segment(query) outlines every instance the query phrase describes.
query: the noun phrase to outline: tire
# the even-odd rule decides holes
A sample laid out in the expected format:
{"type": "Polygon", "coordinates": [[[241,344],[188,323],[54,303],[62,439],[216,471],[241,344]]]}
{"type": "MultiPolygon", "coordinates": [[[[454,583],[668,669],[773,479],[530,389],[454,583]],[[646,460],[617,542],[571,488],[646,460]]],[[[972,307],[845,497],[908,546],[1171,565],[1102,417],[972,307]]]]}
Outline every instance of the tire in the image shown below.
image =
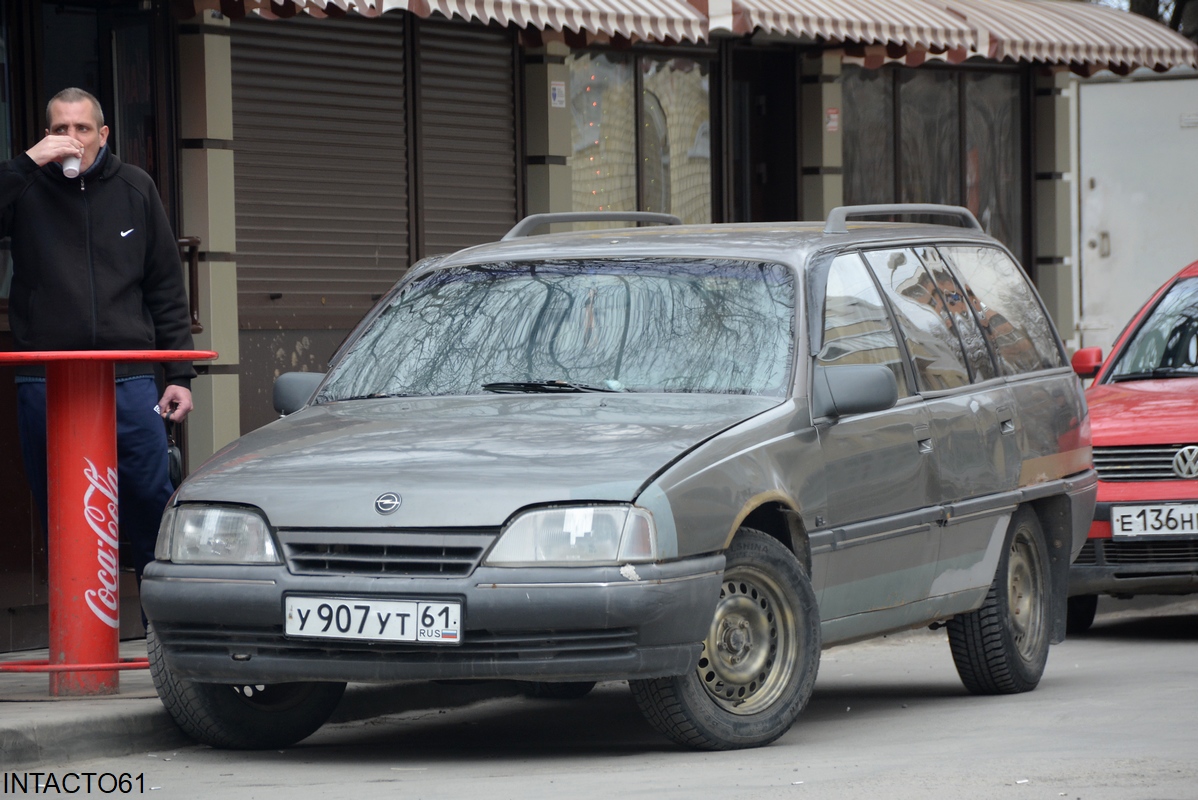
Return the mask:
{"type": "Polygon", "coordinates": [[[329,719],[343,695],[346,683],[305,682],[262,685],[236,685],[193,682],[175,677],[165,663],[161,644],[151,626],[147,633],[147,645],[151,675],[158,694],[171,717],[184,732],[198,742],[222,749],[273,749],[290,746],[312,734],[329,719]]]}
{"type": "Polygon", "coordinates": [[[524,692],[528,698],[554,700],[571,700],[583,698],[592,691],[597,683],[593,681],[583,682],[532,682],[524,692]]]}
{"type": "Polygon", "coordinates": [[[1084,633],[1090,629],[1095,619],[1098,602],[1098,595],[1079,595],[1068,598],[1067,609],[1067,635],[1079,634],[1084,633]]]}
{"type": "Polygon", "coordinates": [[[1050,605],[1051,597],[1048,553],[1038,520],[1029,508],[1021,508],[1012,518],[995,578],[980,609],[950,619],[947,628],[952,655],[959,675],[966,688],[973,694],[986,695],[1022,693],[1036,688],[1045,668],[1050,640],[1050,605]]]}
{"type": "Polygon", "coordinates": [[[720,598],[696,669],[681,676],[629,682],[632,693],[643,714],[654,727],[677,743],[703,750],[726,750],[767,745],[783,735],[802,711],[812,693],[819,662],[821,639],[817,602],[807,574],[793,554],[777,540],[759,531],[742,527],[729,547],[720,598]]]}

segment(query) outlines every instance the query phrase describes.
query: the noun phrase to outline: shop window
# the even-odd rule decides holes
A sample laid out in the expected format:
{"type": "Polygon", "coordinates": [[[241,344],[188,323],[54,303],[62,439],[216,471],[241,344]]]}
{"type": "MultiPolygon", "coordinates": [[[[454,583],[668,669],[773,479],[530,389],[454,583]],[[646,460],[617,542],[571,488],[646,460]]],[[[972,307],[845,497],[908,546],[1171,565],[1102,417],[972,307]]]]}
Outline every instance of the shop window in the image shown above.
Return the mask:
{"type": "Polygon", "coordinates": [[[635,91],[632,65],[629,60],[605,54],[583,53],[572,58],[570,81],[573,115],[573,153],[571,161],[574,211],[620,211],[637,210],[636,190],[636,132],[634,107],[635,91]]]}
{"type": "Polygon", "coordinates": [[[1024,193],[1028,182],[1023,149],[1023,115],[1020,73],[1010,71],[888,67],[875,70],[846,64],[839,79],[843,95],[844,200],[849,204],[900,202],[945,203],[969,207],[986,230],[1017,253],[1027,254],[1024,193]]]}
{"type": "Polygon", "coordinates": [[[898,74],[900,181],[898,187],[899,202],[960,203],[960,168],[959,111],[957,74],[933,70],[901,70],[898,74]]]}
{"type": "Polygon", "coordinates": [[[708,62],[689,58],[660,58],[604,53],[579,53],[570,58],[573,152],[571,160],[573,205],[575,211],[640,210],[674,213],[687,222],[711,222],[712,209],[711,109],[708,62]]]}
{"type": "Polygon", "coordinates": [[[843,79],[843,114],[844,199],[847,204],[895,203],[895,172],[894,141],[895,133],[893,81],[891,71],[860,69],[847,66],[843,79]]]}

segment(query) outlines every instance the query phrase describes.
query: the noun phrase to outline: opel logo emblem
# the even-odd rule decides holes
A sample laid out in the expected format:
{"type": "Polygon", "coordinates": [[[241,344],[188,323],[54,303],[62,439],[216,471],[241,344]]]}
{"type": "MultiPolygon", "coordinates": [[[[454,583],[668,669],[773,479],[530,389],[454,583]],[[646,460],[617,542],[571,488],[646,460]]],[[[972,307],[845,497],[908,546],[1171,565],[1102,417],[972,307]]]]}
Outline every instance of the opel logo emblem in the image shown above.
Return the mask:
{"type": "Polygon", "coordinates": [[[386,492],[378,497],[375,501],[374,506],[376,511],[382,515],[388,515],[393,513],[399,509],[402,503],[402,498],[398,493],[392,492],[386,492]]]}
{"type": "Polygon", "coordinates": [[[1178,477],[1185,479],[1198,479],[1198,446],[1194,445],[1190,445],[1179,450],[1174,457],[1172,463],[1173,470],[1178,477]]]}

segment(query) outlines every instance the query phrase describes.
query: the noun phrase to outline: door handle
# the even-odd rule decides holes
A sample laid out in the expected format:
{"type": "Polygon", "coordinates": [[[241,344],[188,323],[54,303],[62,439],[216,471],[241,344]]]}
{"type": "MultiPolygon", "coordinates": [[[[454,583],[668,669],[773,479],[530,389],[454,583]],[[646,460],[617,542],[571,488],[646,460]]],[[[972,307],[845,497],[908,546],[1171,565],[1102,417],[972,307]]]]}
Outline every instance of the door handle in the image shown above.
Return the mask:
{"type": "Polygon", "coordinates": [[[921,439],[917,441],[918,451],[922,454],[928,454],[933,452],[933,443],[932,439],[928,438],[926,439],[921,439]]]}
{"type": "Polygon", "coordinates": [[[1013,434],[1015,430],[1015,426],[1012,418],[1000,420],[1000,430],[1003,435],[1013,434]]]}

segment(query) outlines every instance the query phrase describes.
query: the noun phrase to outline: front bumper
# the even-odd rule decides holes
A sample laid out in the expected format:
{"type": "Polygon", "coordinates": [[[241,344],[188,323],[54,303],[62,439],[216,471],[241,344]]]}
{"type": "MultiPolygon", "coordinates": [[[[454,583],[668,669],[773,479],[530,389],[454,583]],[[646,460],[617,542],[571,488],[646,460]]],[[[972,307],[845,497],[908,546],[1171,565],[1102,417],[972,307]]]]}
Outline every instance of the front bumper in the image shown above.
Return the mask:
{"type": "Polygon", "coordinates": [[[1139,594],[1177,595],[1198,593],[1198,536],[1145,537],[1134,539],[1113,539],[1111,528],[1111,502],[1100,502],[1097,506],[1087,542],[1069,570],[1069,592],[1071,596],[1097,594],[1128,597],[1139,594]]]}
{"type": "Polygon", "coordinates": [[[635,580],[624,576],[618,567],[570,568],[478,568],[468,577],[446,579],[292,575],[285,567],[195,566],[156,562],[147,567],[141,587],[142,605],[162,645],[167,664],[178,677],[205,682],[244,682],[333,681],[378,682],[455,679],[608,680],[678,675],[694,668],[717,604],[724,565],[722,554],[660,564],[635,566],[635,580]],[[391,599],[456,599],[462,603],[462,636],[459,645],[425,645],[290,637],[284,634],[284,597],[292,593],[335,597],[391,599]]]}

